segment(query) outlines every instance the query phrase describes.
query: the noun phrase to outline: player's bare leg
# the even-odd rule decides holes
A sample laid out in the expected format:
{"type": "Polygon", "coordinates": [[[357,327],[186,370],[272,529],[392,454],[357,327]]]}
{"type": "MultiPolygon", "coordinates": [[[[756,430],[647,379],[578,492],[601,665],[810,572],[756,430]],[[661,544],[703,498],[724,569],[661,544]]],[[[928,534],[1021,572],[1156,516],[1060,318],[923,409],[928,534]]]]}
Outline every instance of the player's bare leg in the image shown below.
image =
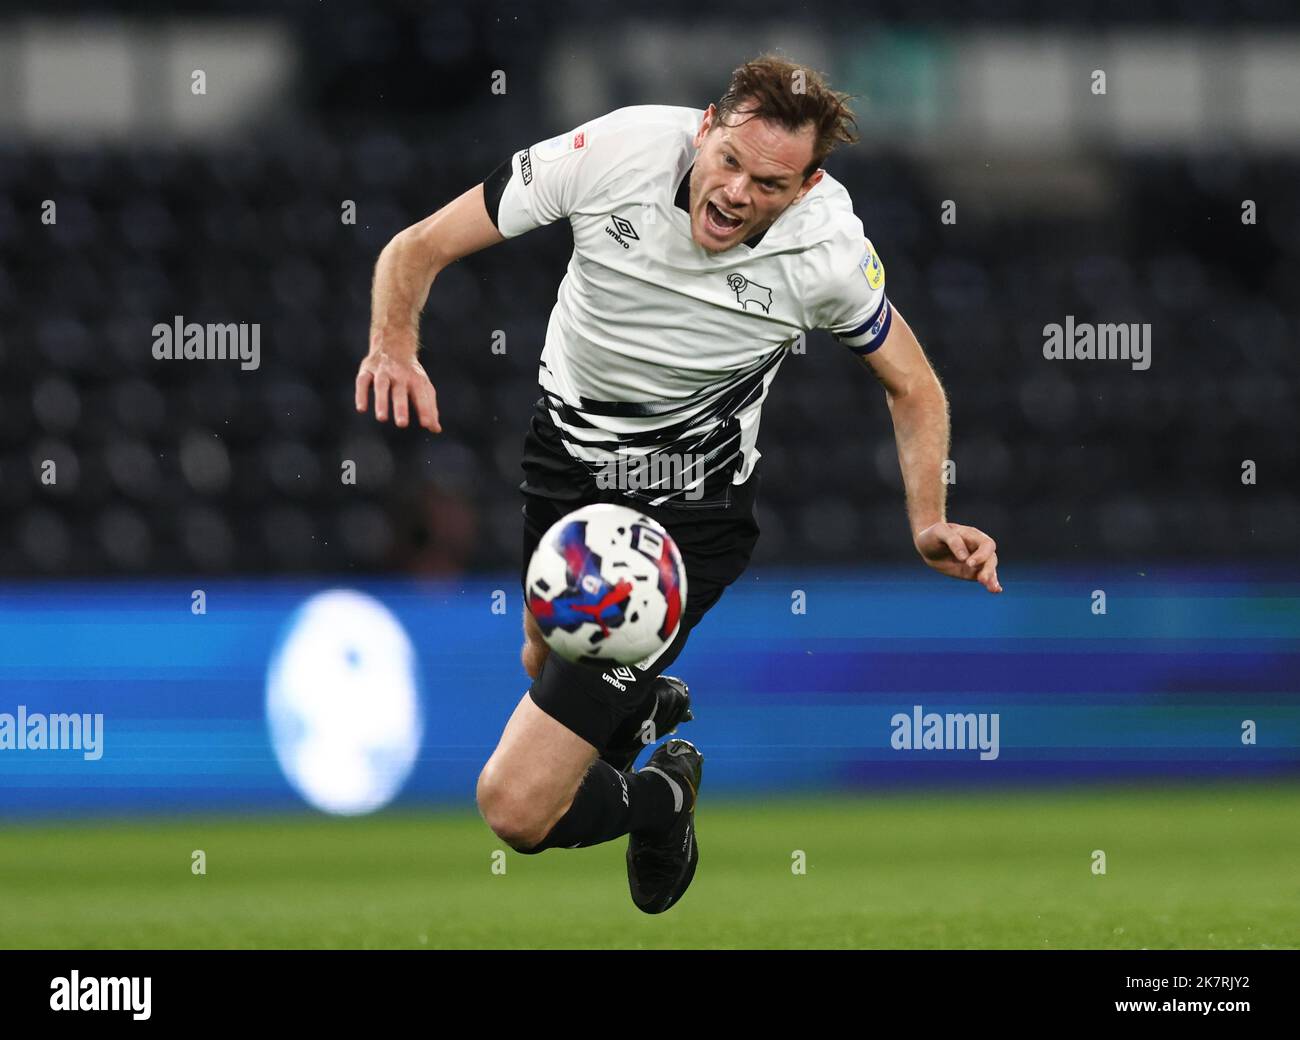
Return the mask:
{"type": "Polygon", "coordinates": [[[477,802],[486,822],[498,836],[519,851],[538,846],[569,809],[580,784],[597,755],[596,748],[540,709],[526,693],[516,707],[496,748],[478,779],[477,802]]]}
{"type": "Polygon", "coordinates": [[[602,843],[641,829],[659,835],[682,815],[683,804],[678,782],[660,771],[625,774],[599,759],[594,746],[542,710],[527,693],[517,706],[495,751],[479,776],[477,794],[479,809],[494,832],[518,852],[533,853],[556,847],[575,848],[602,843]]]}
{"type": "MultiPolygon", "coordinates": [[[[634,899],[640,908],[655,914],[674,904],[689,884],[698,857],[693,840],[693,809],[699,782],[698,752],[684,741],[669,741],[641,773],[630,772],[641,746],[636,735],[653,731],[656,720],[669,730],[689,712],[689,695],[681,681],[660,675],[647,682],[645,702],[606,742],[612,746],[598,759],[596,746],[541,708],[531,692],[520,700],[478,782],[478,805],[492,830],[518,852],[533,853],[556,847],[581,848],[632,833],[628,864],[634,899]],[[661,756],[671,744],[673,757],[661,756]]],[[[561,660],[552,664],[553,674],[544,675],[551,656],[535,621],[526,611],[521,662],[535,683],[573,682],[599,673],[575,673],[561,660]]]]}
{"type": "MultiPolygon", "coordinates": [[[[517,850],[531,849],[540,843],[569,809],[576,793],[598,750],[539,708],[526,693],[515,709],[494,752],[480,775],[477,790],[477,802],[486,822],[496,834],[517,850]]],[[[521,662],[530,679],[538,679],[550,650],[529,610],[524,611],[525,640],[521,652],[521,662]]]]}

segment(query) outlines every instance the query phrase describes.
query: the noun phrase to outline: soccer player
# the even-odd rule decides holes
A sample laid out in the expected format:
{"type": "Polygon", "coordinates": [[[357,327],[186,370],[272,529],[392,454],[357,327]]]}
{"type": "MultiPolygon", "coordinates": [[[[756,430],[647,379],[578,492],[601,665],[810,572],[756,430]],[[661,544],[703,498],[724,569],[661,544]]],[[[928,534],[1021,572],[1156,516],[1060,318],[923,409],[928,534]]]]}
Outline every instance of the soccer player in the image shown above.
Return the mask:
{"type": "Polygon", "coordinates": [[[1000,593],[995,542],[979,529],[946,521],[942,470],[950,438],[945,394],[911,329],[885,294],[883,266],[844,188],[820,167],[835,145],[856,141],[847,100],[814,72],[769,54],[735,69],[724,96],[705,110],[651,105],[623,108],[516,153],[476,186],[388,243],[375,266],[370,348],[356,379],[356,407],[365,412],[373,388],[376,419],[407,426],[412,405],[422,427],[441,433],[435,390],[417,357],[419,315],[438,272],[461,257],[563,218],[571,223],[575,247],[551,314],[539,368],[540,394],[524,443],[523,571],[542,534],[561,516],[591,502],[624,502],[662,522],[682,551],[688,579],[687,603],[677,637],[662,652],[628,669],[570,663],[551,653],[526,609],[522,663],[533,684],[518,703],[478,781],[477,805],[492,830],[520,853],[584,847],[629,835],[627,866],[633,902],[648,914],[665,911],[681,899],[698,864],[694,814],[702,772],[702,754],[684,739],[667,740],[634,772],[638,751],[691,717],[688,688],[665,674],[694,627],[746,567],[759,532],[752,513],[760,472],[756,445],[761,405],[784,356],[806,330],[826,329],[868,366],[884,386],[895,432],[915,549],[929,567],[1000,593]],[[685,478],[613,487],[603,478],[625,462],[659,454],[693,463],[651,470],[685,478]]]}

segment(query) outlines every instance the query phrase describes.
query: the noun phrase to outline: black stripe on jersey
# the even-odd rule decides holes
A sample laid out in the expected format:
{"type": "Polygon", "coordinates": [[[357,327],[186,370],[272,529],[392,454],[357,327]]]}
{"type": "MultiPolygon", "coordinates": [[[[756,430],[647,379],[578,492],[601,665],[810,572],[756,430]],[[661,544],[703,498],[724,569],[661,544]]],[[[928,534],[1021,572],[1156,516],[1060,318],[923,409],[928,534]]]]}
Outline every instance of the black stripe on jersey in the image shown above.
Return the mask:
{"type": "Polygon", "coordinates": [[[499,211],[503,195],[513,173],[513,156],[508,158],[494,169],[484,181],[484,199],[487,212],[494,225],[499,231],[499,211]]]}
{"type": "MultiPolygon", "coordinates": [[[[666,415],[700,407],[702,403],[698,397],[675,401],[634,403],[622,402],[610,402],[580,397],[578,410],[590,414],[629,418],[652,417],[666,415]]],[[[720,385],[705,401],[716,400],[755,379],[759,379],[785,356],[787,344],[783,344],[758,361],[756,365],[737,374],[730,382],[720,385]]]]}
{"type": "MultiPolygon", "coordinates": [[[[723,504],[727,501],[733,476],[743,462],[742,453],[739,448],[742,432],[736,419],[732,416],[700,438],[672,443],[644,453],[648,455],[675,455],[679,457],[691,456],[699,460],[697,470],[691,474],[693,478],[701,478],[693,488],[671,488],[652,486],[635,489],[625,489],[622,493],[629,498],[656,506],[680,498],[682,504],[699,508],[723,504]]],[[[636,458],[638,453],[619,451],[621,444],[610,444],[607,448],[611,455],[623,455],[630,460],[636,458]]],[[[576,459],[594,475],[603,464],[576,459]]],[[[565,444],[577,443],[590,447],[598,447],[588,442],[575,442],[565,437],[562,428],[555,426],[565,444]]]]}
{"type": "MultiPolygon", "coordinates": [[[[689,401],[698,410],[681,421],[665,427],[620,434],[599,430],[579,411],[552,392],[544,391],[558,437],[572,452],[581,449],[631,457],[639,454],[692,456],[700,460],[701,492],[688,499],[686,489],[649,488],[623,492],[630,497],[656,505],[677,499],[695,506],[715,505],[728,499],[732,477],[745,460],[739,447],[742,437],[738,416],[762,397],[767,380],[786,353],[784,345],[762,359],[758,366],[740,374],[708,398],[689,401]],[[585,439],[574,434],[593,429],[602,435],[596,439],[585,439]]],[[[593,471],[602,464],[578,459],[593,471]]]]}
{"type": "Polygon", "coordinates": [[[629,418],[648,418],[669,415],[698,406],[698,401],[692,398],[676,401],[652,402],[609,402],[579,397],[579,407],[581,411],[595,415],[629,418]]]}
{"type": "MultiPolygon", "coordinates": [[[[585,441],[574,438],[569,442],[610,450],[620,447],[651,447],[670,443],[685,444],[694,430],[704,434],[700,428],[721,417],[733,417],[753,402],[762,389],[764,377],[784,358],[786,351],[784,346],[774,351],[760,362],[758,367],[742,373],[731,382],[719,388],[713,396],[701,400],[697,397],[683,402],[663,402],[677,412],[690,407],[692,413],[678,422],[655,429],[619,434],[612,440],[585,441]]],[[[558,416],[562,436],[566,427],[576,430],[596,428],[582,413],[631,417],[663,414],[654,410],[642,413],[602,409],[622,409],[629,406],[613,402],[596,402],[582,397],[580,407],[573,407],[553,393],[547,393],[549,402],[558,416]]],[[[645,407],[655,410],[661,403],[654,403],[645,407]]]]}

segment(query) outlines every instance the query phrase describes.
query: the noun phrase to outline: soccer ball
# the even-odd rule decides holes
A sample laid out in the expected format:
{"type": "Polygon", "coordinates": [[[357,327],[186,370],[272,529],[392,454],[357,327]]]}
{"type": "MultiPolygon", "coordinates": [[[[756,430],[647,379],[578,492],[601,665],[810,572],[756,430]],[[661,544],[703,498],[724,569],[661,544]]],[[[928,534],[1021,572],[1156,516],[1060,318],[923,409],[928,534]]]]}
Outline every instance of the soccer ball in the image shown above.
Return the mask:
{"type": "Polygon", "coordinates": [[[609,662],[631,666],[649,657],[676,638],[686,600],[687,581],[679,550],[666,530],[657,521],[627,506],[605,503],[586,506],[563,517],[544,534],[532,556],[526,576],[527,605],[550,648],[568,661],[609,662]]]}

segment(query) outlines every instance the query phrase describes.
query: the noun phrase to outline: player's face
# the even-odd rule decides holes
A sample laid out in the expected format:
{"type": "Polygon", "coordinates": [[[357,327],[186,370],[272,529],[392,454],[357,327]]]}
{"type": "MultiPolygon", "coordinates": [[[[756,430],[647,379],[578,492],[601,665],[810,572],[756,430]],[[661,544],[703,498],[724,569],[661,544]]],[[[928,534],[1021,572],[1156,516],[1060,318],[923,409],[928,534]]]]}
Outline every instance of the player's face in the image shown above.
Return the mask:
{"type": "Polygon", "coordinates": [[[715,106],[710,105],[694,141],[698,151],[691,176],[689,200],[693,241],[709,252],[723,252],[769,227],[787,207],[799,200],[820,181],[823,171],[817,170],[805,180],[803,172],[812,160],[814,137],[811,125],[796,133],[768,121],[747,117],[743,111],[735,113],[727,125],[718,120],[715,106]]]}

